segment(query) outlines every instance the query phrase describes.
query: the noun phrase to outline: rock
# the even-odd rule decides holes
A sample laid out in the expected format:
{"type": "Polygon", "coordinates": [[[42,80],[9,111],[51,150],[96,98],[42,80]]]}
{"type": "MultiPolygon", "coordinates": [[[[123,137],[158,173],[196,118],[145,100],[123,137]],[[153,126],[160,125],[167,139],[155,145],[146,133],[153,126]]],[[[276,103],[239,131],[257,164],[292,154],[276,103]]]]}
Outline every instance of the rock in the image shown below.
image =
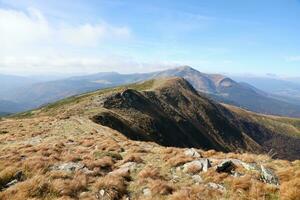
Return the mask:
{"type": "Polygon", "coordinates": [[[101,189],[99,192],[100,195],[103,196],[104,196],[105,192],[105,190],[101,189]]]}
{"type": "Polygon", "coordinates": [[[200,163],[201,161],[202,166],[203,166],[202,170],[205,172],[206,172],[209,170],[207,169],[211,167],[211,163],[209,159],[203,158],[198,160],[200,163]]]}
{"type": "Polygon", "coordinates": [[[16,174],[12,177],[11,181],[10,181],[3,186],[3,188],[7,188],[12,186],[19,182],[24,180],[25,178],[25,176],[22,171],[20,171],[16,172],[16,174]]]}
{"type": "Polygon", "coordinates": [[[51,167],[49,168],[52,170],[59,170],[68,172],[72,172],[80,170],[83,170],[84,172],[84,164],[80,163],[70,162],[68,163],[58,164],[51,167]]]}
{"type": "Polygon", "coordinates": [[[251,171],[255,170],[258,171],[260,170],[257,164],[255,163],[249,163],[241,162],[241,164],[246,170],[251,171]]]}
{"type": "Polygon", "coordinates": [[[13,180],[6,184],[4,188],[7,188],[11,186],[16,184],[17,182],[18,184],[18,180],[16,179],[13,180]]]}
{"type": "Polygon", "coordinates": [[[118,168],[129,168],[131,172],[132,171],[135,170],[137,163],[135,162],[127,162],[123,164],[118,168]]]}
{"type": "Polygon", "coordinates": [[[217,166],[216,171],[219,173],[223,172],[230,173],[231,173],[231,171],[235,169],[235,167],[234,163],[230,160],[225,160],[227,161],[224,161],[220,164],[217,166]]]}
{"type": "Polygon", "coordinates": [[[234,177],[240,177],[244,176],[244,174],[237,172],[235,172],[231,175],[234,177]]]}
{"type": "Polygon", "coordinates": [[[273,171],[267,168],[265,168],[262,164],[261,166],[261,174],[262,180],[266,183],[277,185],[279,185],[279,180],[278,178],[273,171]]]}
{"type": "Polygon", "coordinates": [[[202,171],[206,172],[209,170],[207,169],[211,167],[211,165],[210,160],[205,158],[203,158],[193,161],[187,163],[180,167],[177,167],[176,169],[177,171],[182,170],[184,171],[182,172],[186,172],[185,173],[190,171],[190,172],[194,171],[194,173],[196,173],[202,171]]]}
{"type": "Polygon", "coordinates": [[[192,178],[193,179],[195,183],[202,183],[203,181],[203,180],[200,175],[193,175],[192,178]]]}
{"type": "Polygon", "coordinates": [[[125,168],[120,168],[109,173],[107,174],[114,176],[129,177],[130,175],[130,168],[128,167],[123,167],[125,168]]]}
{"type": "Polygon", "coordinates": [[[207,187],[215,190],[219,190],[221,192],[225,192],[226,191],[225,187],[219,184],[218,184],[211,182],[205,185],[207,186],[207,187]]]}
{"type": "Polygon", "coordinates": [[[199,153],[193,148],[189,149],[188,149],[184,151],[184,154],[187,156],[196,158],[200,158],[201,157],[199,153]]]}
{"type": "Polygon", "coordinates": [[[201,162],[197,160],[193,161],[192,161],[183,165],[183,172],[187,173],[188,172],[192,173],[196,173],[200,172],[203,168],[203,166],[201,162]]]}
{"type": "Polygon", "coordinates": [[[150,189],[148,188],[144,188],[143,191],[144,196],[151,196],[151,192],[152,193],[150,189]]]}

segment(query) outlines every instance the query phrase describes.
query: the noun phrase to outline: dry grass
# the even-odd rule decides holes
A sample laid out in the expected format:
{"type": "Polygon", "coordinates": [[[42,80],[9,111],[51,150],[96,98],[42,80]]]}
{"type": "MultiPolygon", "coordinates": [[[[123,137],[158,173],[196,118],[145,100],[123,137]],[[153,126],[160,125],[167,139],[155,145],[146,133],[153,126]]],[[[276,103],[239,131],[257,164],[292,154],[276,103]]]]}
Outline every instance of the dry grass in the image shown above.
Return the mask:
{"type": "Polygon", "coordinates": [[[0,190],[8,183],[13,180],[13,179],[15,175],[18,170],[16,167],[10,167],[6,168],[0,172],[0,190]]]}
{"type": "MultiPolygon", "coordinates": [[[[104,190],[107,195],[112,199],[121,199],[127,192],[126,187],[126,183],[124,178],[122,177],[107,175],[109,176],[102,177],[98,179],[94,185],[94,189],[96,193],[100,193],[99,192],[99,191],[104,190]]],[[[97,194],[99,195],[101,194],[97,194]]]]}
{"type": "Polygon", "coordinates": [[[155,194],[163,195],[167,195],[171,194],[174,190],[174,186],[172,186],[172,184],[164,180],[156,179],[158,180],[150,180],[148,184],[149,188],[150,188],[152,193],[155,194]]]}
{"type": "Polygon", "coordinates": [[[127,154],[122,161],[117,164],[120,165],[121,165],[128,162],[143,163],[144,161],[141,156],[142,155],[138,153],[135,153],[131,154],[127,154]]]}
{"type": "Polygon", "coordinates": [[[51,186],[49,180],[44,176],[39,175],[16,185],[18,187],[12,187],[8,189],[2,193],[0,193],[0,199],[5,199],[10,200],[8,199],[21,200],[33,198],[38,198],[42,199],[47,197],[48,196],[56,196],[56,194],[53,194],[51,190],[51,186]]]}
{"type": "Polygon", "coordinates": [[[167,164],[168,164],[172,167],[176,167],[180,165],[184,164],[193,160],[195,160],[191,157],[189,157],[185,155],[182,153],[178,154],[176,154],[176,155],[172,157],[167,160],[167,164]]]}
{"type": "Polygon", "coordinates": [[[300,178],[296,178],[296,179],[291,180],[287,182],[282,183],[281,187],[280,188],[280,195],[282,200],[300,200],[300,178]]]}
{"type": "Polygon", "coordinates": [[[173,193],[168,199],[171,200],[204,200],[211,199],[209,200],[221,199],[222,193],[217,190],[212,190],[207,188],[202,185],[198,185],[200,186],[194,186],[183,188],[180,189],[173,193]]]}
{"type": "Polygon", "coordinates": [[[88,179],[86,175],[81,173],[82,174],[78,173],[80,174],[76,174],[73,179],[57,179],[53,180],[51,184],[52,190],[53,192],[62,196],[65,196],[76,197],[80,191],[85,191],[88,183],[88,179]]]}
{"type": "Polygon", "coordinates": [[[161,179],[163,178],[160,173],[160,170],[157,168],[150,166],[146,166],[143,170],[142,169],[138,175],[139,178],[142,179],[161,179]]]}

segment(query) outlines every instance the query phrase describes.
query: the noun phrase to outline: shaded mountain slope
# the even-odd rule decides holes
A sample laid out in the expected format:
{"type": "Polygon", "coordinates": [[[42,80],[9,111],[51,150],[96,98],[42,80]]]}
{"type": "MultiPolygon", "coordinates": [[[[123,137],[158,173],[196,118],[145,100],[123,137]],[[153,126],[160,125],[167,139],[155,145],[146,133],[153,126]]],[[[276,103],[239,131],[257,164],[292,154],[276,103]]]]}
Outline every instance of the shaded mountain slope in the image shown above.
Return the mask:
{"type": "Polygon", "coordinates": [[[215,149],[226,152],[233,151],[247,151],[257,153],[267,152],[273,149],[279,158],[292,159],[299,158],[300,146],[299,138],[290,135],[286,135],[279,131],[263,125],[254,120],[247,120],[196,91],[189,82],[184,79],[175,77],[171,78],[162,78],[139,83],[101,90],[65,99],[41,108],[35,111],[31,111],[17,116],[20,117],[25,116],[46,115],[63,115],[62,119],[76,115],[85,115],[97,123],[114,129],[135,140],[152,141],[165,146],[188,147],[194,147],[208,149],[215,149]],[[289,143],[282,142],[289,141],[289,143]]]}
{"type": "Polygon", "coordinates": [[[140,92],[129,89],[115,94],[107,98],[103,103],[103,107],[108,109],[92,118],[96,122],[111,127],[123,133],[130,138],[139,140],[154,141],[162,145],[168,146],[189,147],[195,147],[207,149],[211,148],[227,152],[230,151],[237,151],[266,152],[272,149],[276,151],[279,157],[288,157],[293,159],[298,157],[300,150],[298,146],[300,142],[298,138],[288,136],[270,129],[254,121],[247,121],[226,109],[222,106],[206,98],[193,89],[191,85],[183,79],[175,78],[163,80],[159,78],[160,87],[155,87],[148,91],[140,92]],[[289,145],[281,141],[290,141],[289,145]]]}

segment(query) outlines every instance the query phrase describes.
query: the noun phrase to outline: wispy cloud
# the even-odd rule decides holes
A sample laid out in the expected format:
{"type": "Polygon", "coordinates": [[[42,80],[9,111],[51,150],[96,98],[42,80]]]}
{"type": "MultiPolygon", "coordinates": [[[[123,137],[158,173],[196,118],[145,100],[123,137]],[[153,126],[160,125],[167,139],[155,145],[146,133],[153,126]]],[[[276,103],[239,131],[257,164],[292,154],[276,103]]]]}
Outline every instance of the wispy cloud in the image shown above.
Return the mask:
{"type": "Polygon", "coordinates": [[[76,26],[64,23],[65,24],[56,26],[49,23],[45,16],[37,9],[30,8],[25,12],[9,9],[0,9],[0,31],[1,35],[0,39],[0,43],[3,44],[1,48],[20,48],[21,45],[34,45],[47,42],[48,45],[59,43],[63,45],[94,46],[108,39],[122,39],[130,37],[131,32],[129,28],[125,26],[114,26],[105,22],[103,22],[96,24],[89,24],[89,23],[77,25],[76,26]]]}
{"type": "Polygon", "coordinates": [[[300,55],[298,56],[289,56],[285,57],[285,60],[289,62],[295,62],[300,61],[300,55]]]}

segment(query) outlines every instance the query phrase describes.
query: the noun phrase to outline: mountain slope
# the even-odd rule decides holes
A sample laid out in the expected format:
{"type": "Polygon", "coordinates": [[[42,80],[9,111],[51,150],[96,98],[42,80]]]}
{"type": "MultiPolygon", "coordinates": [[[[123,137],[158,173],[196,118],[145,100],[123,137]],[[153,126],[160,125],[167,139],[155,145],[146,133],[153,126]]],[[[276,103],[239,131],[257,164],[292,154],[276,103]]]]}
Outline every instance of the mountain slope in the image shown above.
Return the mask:
{"type": "Polygon", "coordinates": [[[215,149],[226,152],[233,151],[248,151],[256,153],[267,152],[272,149],[276,152],[278,157],[288,159],[294,159],[299,157],[300,147],[300,141],[298,137],[294,137],[262,125],[253,120],[246,120],[240,116],[230,111],[217,103],[198,93],[188,82],[181,78],[174,77],[147,81],[139,84],[135,84],[97,91],[65,99],[37,110],[22,114],[25,116],[36,115],[60,115],[64,118],[75,115],[86,115],[96,123],[112,128],[122,133],[130,139],[148,141],[152,141],[165,146],[190,147],[194,147],[208,149],[215,149]],[[282,142],[289,141],[289,143],[282,142]]]}
{"type": "Polygon", "coordinates": [[[181,77],[190,82],[195,89],[206,94],[210,97],[220,102],[234,105],[256,112],[268,114],[282,115],[294,117],[300,117],[300,105],[296,105],[296,103],[273,96],[250,85],[238,83],[227,77],[216,74],[204,74],[190,67],[181,67],[158,72],[142,74],[129,74],[107,73],[102,73],[86,76],[74,77],[67,79],[36,84],[21,89],[11,93],[9,97],[10,100],[15,101],[28,107],[33,108],[70,96],[103,88],[116,87],[114,86],[162,77],[168,77],[172,76],[181,77]]]}

